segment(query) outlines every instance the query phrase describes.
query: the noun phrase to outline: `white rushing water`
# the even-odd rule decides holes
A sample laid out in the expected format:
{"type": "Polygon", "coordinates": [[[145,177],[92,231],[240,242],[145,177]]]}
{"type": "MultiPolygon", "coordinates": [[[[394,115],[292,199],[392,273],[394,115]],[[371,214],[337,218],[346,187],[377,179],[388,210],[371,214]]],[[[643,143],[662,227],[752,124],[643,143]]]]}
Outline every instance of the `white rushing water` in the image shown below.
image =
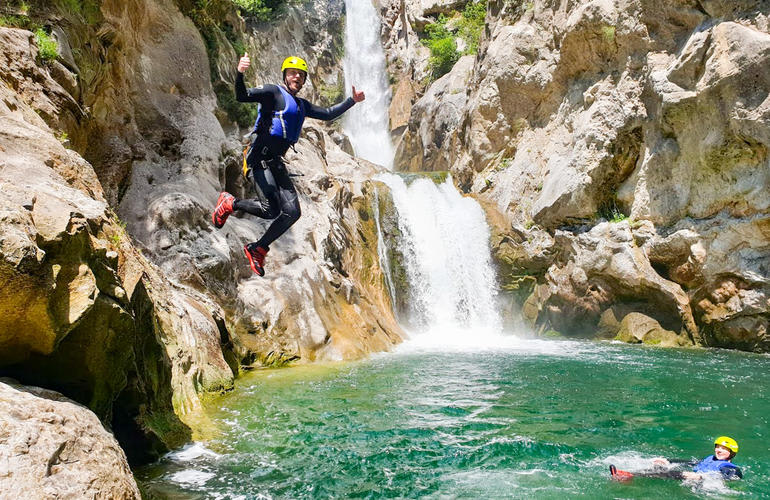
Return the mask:
{"type": "Polygon", "coordinates": [[[380,18],[371,0],[345,0],[346,16],[344,71],[346,82],[346,93],[350,95],[352,85],[365,92],[366,100],[346,112],[343,125],[357,156],[391,169],[394,154],[389,132],[389,116],[390,92],[385,69],[385,57],[380,38],[380,18]]]}
{"type": "Polygon", "coordinates": [[[479,345],[482,337],[499,337],[503,325],[496,302],[497,288],[489,245],[489,230],[483,210],[475,200],[461,195],[454,186],[450,177],[439,186],[429,179],[417,179],[408,186],[400,176],[385,173],[378,178],[390,187],[398,216],[399,240],[397,244],[403,257],[401,264],[405,269],[409,286],[410,300],[409,323],[419,329],[424,342],[431,343],[433,335],[440,344],[469,345],[479,345]]]}
{"type": "MultiPolygon", "coordinates": [[[[399,246],[404,258],[403,266],[409,283],[409,310],[403,320],[416,330],[412,344],[430,348],[435,345],[463,348],[499,344],[502,321],[496,303],[496,283],[489,247],[489,231],[483,211],[476,201],[462,196],[456,189],[450,179],[438,186],[429,179],[417,179],[408,187],[400,176],[387,174],[380,177],[391,189],[398,216],[400,236],[399,246]]],[[[385,57],[380,38],[381,20],[371,0],[346,0],[346,53],[344,64],[347,92],[352,84],[366,93],[366,100],[346,113],[344,127],[357,156],[392,169],[393,147],[390,139],[388,117],[390,94],[385,68],[385,57]]],[[[376,213],[379,242],[380,262],[393,303],[397,292],[392,279],[379,222],[379,213],[376,213]]]]}

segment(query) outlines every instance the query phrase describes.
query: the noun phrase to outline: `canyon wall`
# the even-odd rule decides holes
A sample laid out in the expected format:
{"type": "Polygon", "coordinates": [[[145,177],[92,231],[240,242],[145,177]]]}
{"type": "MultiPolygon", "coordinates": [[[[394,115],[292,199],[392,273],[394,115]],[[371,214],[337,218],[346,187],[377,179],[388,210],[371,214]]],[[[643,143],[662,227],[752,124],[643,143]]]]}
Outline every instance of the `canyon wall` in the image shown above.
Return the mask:
{"type": "MultiPolygon", "coordinates": [[[[489,0],[478,55],[460,59],[450,72],[428,86],[413,102],[407,126],[401,128],[396,168],[412,171],[450,170],[459,188],[483,202],[496,225],[494,243],[504,288],[510,291],[510,300],[522,306],[524,320],[538,331],[588,336],[615,336],[624,317],[633,312],[644,314],[666,327],[671,341],[762,351],[770,350],[767,334],[770,305],[769,183],[770,67],[770,6],[766,1],[546,0],[520,1],[489,0]]],[[[402,18],[435,20],[435,9],[418,2],[383,2],[386,40],[406,40],[402,18]]],[[[409,65],[419,72],[415,57],[395,49],[388,52],[392,67],[409,65]]]]}

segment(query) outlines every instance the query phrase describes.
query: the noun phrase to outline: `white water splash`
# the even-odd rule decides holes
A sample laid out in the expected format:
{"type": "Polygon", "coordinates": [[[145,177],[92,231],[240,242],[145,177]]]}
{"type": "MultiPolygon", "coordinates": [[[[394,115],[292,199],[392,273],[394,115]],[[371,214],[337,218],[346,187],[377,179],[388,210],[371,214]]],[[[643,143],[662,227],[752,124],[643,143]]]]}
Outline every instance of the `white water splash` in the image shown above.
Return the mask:
{"type": "Polygon", "coordinates": [[[167,457],[171,460],[178,462],[189,462],[203,457],[216,458],[220,457],[220,455],[206,447],[203,443],[197,442],[192,442],[182,448],[168,454],[167,457]]]}
{"type": "Polygon", "coordinates": [[[389,133],[389,105],[391,96],[385,69],[385,57],[380,38],[380,18],[371,0],[345,0],[346,17],[344,69],[346,82],[346,94],[350,95],[352,85],[366,93],[366,100],[356,105],[344,115],[344,131],[348,136],[357,156],[390,169],[392,165],[394,152],[389,133]]]}
{"type": "Polygon", "coordinates": [[[390,187],[397,213],[400,236],[398,243],[410,289],[410,308],[407,319],[420,330],[420,343],[436,343],[469,347],[484,344],[482,338],[489,337],[492,342],[500,336],[502,325],[496,302],[497,288],[489,246],[489,230],[483,211],[476,201],[459,193],[449,178],[439,186],[428,179],[417,179],[408,186],[401,177],[391,174],[383,174],[377,178],[390,187]]]}

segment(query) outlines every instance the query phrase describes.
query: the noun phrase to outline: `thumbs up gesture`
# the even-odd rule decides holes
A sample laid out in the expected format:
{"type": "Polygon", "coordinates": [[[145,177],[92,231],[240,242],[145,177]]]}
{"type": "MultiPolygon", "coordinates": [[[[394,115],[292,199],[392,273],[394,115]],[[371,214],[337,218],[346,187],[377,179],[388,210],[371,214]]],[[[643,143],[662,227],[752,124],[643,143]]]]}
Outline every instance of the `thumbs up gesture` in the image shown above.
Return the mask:
{"type": "Polygon", "coordinates": [[[250,60],[249,56],[247,52],[245,52],[243,56],[240,58],[237,69],[239,73],[244,73],[248,68],[250,65],[250,60]]]}

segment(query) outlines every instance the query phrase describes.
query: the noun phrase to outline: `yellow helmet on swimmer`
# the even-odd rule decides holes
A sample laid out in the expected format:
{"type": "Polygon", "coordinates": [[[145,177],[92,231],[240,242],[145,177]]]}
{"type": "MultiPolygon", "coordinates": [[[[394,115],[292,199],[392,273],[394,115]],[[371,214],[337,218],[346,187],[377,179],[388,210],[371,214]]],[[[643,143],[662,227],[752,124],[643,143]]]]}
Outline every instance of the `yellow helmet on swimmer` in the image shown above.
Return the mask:
{"type": "Polygon", "coordinates": [[[305,72],[306,76],[308,72],[308,67],[306,62],[301,58],[294,56],[290,56],[285,59],[282,64],[281,69],[282,74],[288,69],[297,69],[305,72]]]}
{"type": "Polygon", "coordinates": [[[729,437],[725,436],[720,436],[715,440],[714,445],[718,445],[723,446],[728,449],[735,455],[739,451],[739,447],[737,442],[733,439],[729,437]]]}

